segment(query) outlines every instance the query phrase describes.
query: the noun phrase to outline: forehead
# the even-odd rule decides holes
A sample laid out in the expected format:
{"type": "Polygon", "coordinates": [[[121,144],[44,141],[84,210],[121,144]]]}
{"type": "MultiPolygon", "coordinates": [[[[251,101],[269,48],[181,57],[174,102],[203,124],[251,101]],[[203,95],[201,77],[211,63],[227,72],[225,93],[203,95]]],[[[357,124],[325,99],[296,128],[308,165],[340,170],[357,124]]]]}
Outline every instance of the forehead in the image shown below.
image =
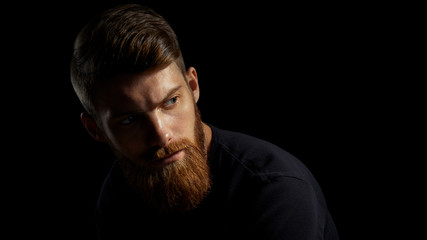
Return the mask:
{"type": "Polygon", "coordinates": [[[117,111],[117,108],[134,107],[131,105],[138,105],[139,107],[148,108],[152,105],[160,101],[169,94],[169,91],[181,85],[186,85],[185,80],[183,75],[178,66],[174,62],[168,66],[164,68],[147,71],[142,73],[130,74],[121,74],[116,76],[106,83],[96,89],[95,96],[95,103],[98,110],[112,110],[117,111]]]}

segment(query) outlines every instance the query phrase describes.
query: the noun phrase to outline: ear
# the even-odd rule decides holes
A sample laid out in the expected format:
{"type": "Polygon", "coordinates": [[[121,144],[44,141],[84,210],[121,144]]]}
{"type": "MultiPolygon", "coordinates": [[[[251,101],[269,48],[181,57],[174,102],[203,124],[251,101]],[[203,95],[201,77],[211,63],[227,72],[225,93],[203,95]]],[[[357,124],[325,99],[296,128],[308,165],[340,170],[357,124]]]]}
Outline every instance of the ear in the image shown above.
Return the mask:
{"type": "Polygon", "coordinates": [[[196,70],[194,67],[189,67],[186,73],[186,75],[189,85],[194,97],[195,102],[197,102],[199,98],[200,94],[198,80],[198,78],[196,70]]]}
{"type": "Polygon", "coordinates": [[[92,116],[88,113],[86,112],[82,112],[80,116],[82,122],[85,128],[90,135],[97,141],[101,142],[105,142],[106,140],[101,131],[98,127],[95,121],[92,116]]]}

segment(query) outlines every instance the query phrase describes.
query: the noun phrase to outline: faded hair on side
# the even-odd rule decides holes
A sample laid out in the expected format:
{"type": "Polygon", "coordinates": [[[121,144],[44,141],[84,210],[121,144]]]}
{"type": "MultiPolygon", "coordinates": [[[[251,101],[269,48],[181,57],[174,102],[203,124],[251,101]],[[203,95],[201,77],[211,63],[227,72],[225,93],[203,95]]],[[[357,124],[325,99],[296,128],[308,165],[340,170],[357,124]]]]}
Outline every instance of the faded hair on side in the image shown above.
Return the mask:
{"type": "Polygon", "coordinates": [[[74,51],[71,60],[70,68],[71,80],[73,88],[86,111],[95,116],[97,115],[93,97],[93,89],[95,85],[110,78],[116,74],[125,73],[137,73],[161,67],[165,67],[175,61],[184,75],[185,71],[185,65],[175,32],[164,18],[153,10],[145,6],[134,4],[126,4],[117,6],[105,11],[91,20],[80,32],[74,42],[74,51]]]}

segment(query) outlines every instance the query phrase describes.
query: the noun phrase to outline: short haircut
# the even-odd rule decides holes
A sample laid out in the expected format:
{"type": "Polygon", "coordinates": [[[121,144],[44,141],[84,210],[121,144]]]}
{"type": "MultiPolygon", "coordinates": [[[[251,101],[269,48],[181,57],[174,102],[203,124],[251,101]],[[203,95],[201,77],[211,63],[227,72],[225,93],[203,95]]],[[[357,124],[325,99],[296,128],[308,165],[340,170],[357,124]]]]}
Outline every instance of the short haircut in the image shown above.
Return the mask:
{"type": "Polygon", "coordinates": [[[179,66],[183,74],[185,73],[185,65],[175,32],[164,18],[153,10],[145,6],[134,4],[126,4],[117,6],[105,11],[91,20],[81,31],[78,35],[74,43],[74,50],[70,66],[71,81],[73,88],[86,111],[90,114],[95,116],[97,115],[93,97],[93,90],[95,85],[107,80],[116,74],[127,73],[136,73],[167,66],[174,62],[179,66]]]}

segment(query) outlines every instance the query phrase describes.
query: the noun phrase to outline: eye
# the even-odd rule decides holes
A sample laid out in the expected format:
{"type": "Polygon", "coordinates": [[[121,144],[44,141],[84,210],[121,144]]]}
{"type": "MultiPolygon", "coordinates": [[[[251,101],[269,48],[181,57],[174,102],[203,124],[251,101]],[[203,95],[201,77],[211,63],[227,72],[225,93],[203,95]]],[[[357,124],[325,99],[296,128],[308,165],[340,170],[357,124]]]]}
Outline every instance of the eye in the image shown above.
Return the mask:
{"type": "Polygon", "coordinates": [[[121,121],[121,124],[126,125],[128,125],[132,123],[138,118],[137,115],[131,115],[121,121]]]}
{"type": "Polygon", "coordinates": [[[165,107],[170,107],[174,105],[178,102],[179,98],[180,97],[177,96],[173,97],[170,99],[165,103],[165,107]]]}

